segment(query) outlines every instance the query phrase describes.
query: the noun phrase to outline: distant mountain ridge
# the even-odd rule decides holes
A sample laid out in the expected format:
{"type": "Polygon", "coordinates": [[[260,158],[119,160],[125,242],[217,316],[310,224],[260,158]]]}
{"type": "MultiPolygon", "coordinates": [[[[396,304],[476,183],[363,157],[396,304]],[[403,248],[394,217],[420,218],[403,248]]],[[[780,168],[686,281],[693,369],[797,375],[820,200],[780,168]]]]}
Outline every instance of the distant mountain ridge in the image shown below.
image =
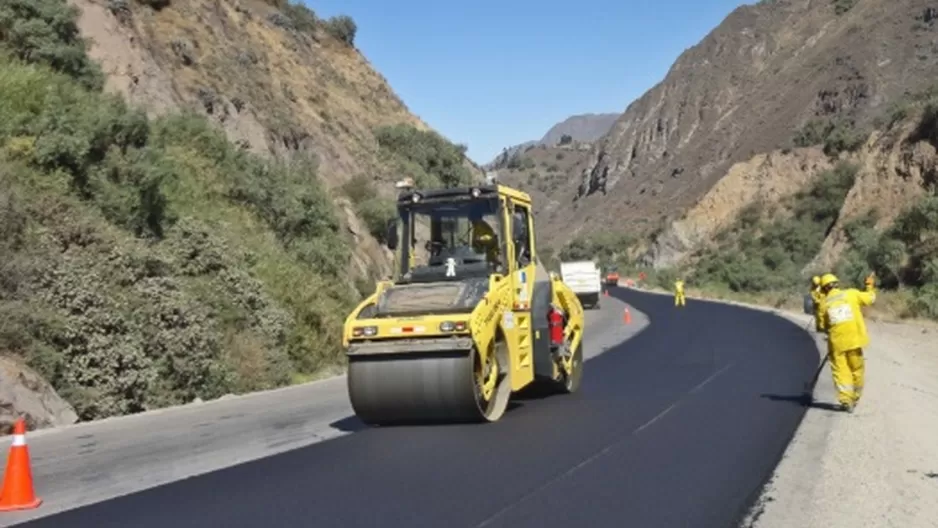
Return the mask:
{"type": "Polygon", "coordinates": [[[572,116],[552,127],[541,139],[539,143],[551,146],[556,145],[564,135],[570,136],[574,141],[583,142],[594,142],[606,135],[621,114],[617,113],[604,113],[600,114],[590,113],[572,116]]]}
{"type": "Polygon", "coordinates": [[[496,164],[499,159],[506,159],[516,152],[521,151],[529,147],[539,145],[554,146],[558,144],[564,136],[569,136],[574,141],[584,143],[591,143],[599,140],[609,131],[621,114],[617,113],[585,113],[571,116],[551,127],[540,140],[533,140],[507,147],[494,159],[484,166],[490,168],[496,164]]]}

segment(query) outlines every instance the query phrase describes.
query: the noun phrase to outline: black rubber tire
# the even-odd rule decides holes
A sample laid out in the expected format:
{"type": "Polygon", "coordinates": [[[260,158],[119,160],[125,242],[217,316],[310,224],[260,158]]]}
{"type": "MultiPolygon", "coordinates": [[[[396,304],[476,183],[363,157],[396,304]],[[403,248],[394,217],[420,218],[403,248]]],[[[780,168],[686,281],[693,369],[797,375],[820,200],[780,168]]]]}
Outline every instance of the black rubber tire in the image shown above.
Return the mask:
{"type": "Polygon", "coordinates": [[[582,378],[585,365],[583,355],[583,346],[581,342],[574,351],[573,356],[573,373],[569,376],[563,374],[561,379],[558,383],[560,391],[567,394],[572,394],[579,390],[582,382],[582,378]]]}

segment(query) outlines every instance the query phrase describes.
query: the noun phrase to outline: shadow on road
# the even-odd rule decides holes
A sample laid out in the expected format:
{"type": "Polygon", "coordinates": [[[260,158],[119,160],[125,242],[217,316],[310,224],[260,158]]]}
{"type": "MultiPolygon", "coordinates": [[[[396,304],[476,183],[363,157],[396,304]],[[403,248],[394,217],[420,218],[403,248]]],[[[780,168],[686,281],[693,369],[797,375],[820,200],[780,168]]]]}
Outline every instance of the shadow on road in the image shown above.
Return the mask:
{"type": "Polygon", "coordinates": [[[357,416],[352,415],[333,422],[329,424],[329,426],[339,431],[352,433],[369,428],[366,424],[360,420],[357,416]]]}
{"type": "Polygon", "coordinates": [[[799,405],[803,407],[827,410],[830,411],[842,411],[838,405],[825,402],[816,402],[810,394],[788,395],[762,394],[761,397],[773,401],[787,402],[799,405]]]}

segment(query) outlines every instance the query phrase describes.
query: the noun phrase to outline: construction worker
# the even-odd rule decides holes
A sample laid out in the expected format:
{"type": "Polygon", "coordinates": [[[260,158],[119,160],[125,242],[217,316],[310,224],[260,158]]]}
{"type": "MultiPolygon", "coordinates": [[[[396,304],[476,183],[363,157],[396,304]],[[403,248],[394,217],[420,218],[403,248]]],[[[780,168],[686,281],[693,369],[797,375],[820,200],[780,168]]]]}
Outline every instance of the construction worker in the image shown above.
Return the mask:
{"type": "Polygon", "coordinates": [[[685,306],[686,303],[684,291],[684,283],[683,279],[679,278],[674,282],[675,294],[675,306],[685,306]]]}
{"type": "Polygon", "coordinates": [[[854,288],[840,289],[838,277],[830,273],[822,275],[820,282],[822,296],[818,312],[820,316],[820,327],[828,336],[828,356],[831,366],[833,380],[842,410],[852,413],[861,396],[864,382],[864,366],[863,349],[869,342],[861,307],[871,305],[875,302],[874,275],[868,276],[865,281],[865,292],[854,288]]]}
{"type": "Polygon", "coordinates": [[[818,333],[823,332],[824,330],[821,325],[820,308],[822,299],[825,296],[821,290],[821,276],[812,276],[812,286],[810,291],[810,295],[813,302],[815,328],[818,333]]]}
{"type": "Polygon", "coordinates": [[[497,237],[491,226],[482,219],[473,222],[472,227],[472,246],[474,251],[485,254],[488,262],[496,266],[498,262],[498,248],[497,237]]]}

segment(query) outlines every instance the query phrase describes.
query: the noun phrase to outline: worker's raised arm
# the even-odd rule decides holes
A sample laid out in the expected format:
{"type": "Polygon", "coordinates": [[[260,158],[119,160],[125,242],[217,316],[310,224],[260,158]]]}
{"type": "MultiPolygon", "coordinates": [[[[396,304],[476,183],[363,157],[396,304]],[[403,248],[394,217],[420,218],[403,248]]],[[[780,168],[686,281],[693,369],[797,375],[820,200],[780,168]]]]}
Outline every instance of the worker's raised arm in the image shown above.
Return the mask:
{"type": "Polygon", "coordinates": [[[876,295],[874,283],[875,273],[871,273],[865,280],[865,290],[861,291],[857,290],[857,297],[862,306],[870,306],[876,301],[876,295]]]}

